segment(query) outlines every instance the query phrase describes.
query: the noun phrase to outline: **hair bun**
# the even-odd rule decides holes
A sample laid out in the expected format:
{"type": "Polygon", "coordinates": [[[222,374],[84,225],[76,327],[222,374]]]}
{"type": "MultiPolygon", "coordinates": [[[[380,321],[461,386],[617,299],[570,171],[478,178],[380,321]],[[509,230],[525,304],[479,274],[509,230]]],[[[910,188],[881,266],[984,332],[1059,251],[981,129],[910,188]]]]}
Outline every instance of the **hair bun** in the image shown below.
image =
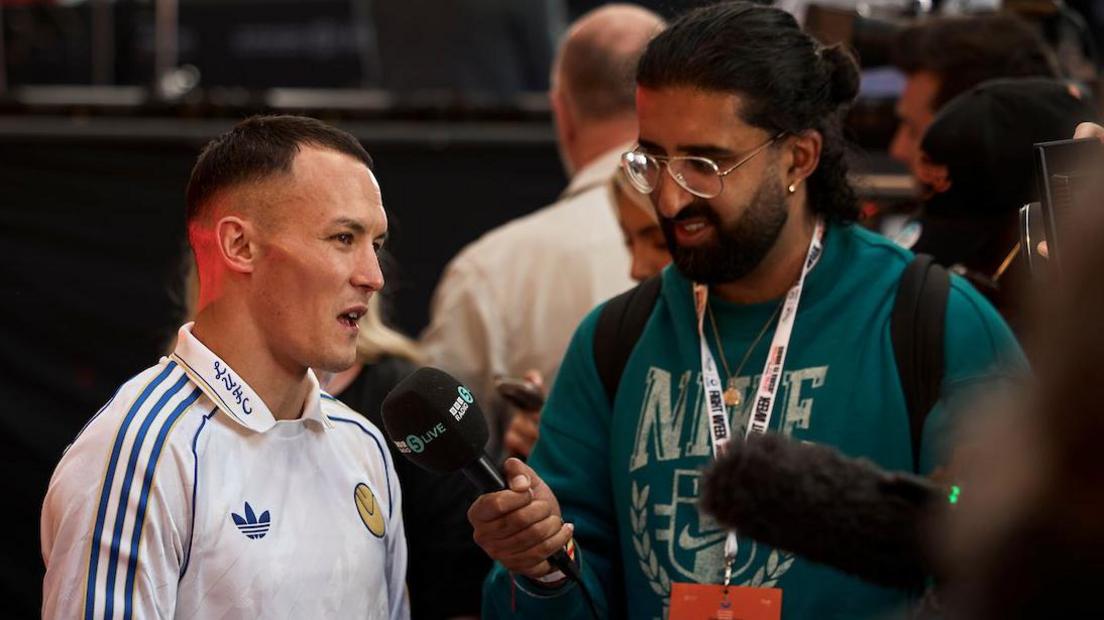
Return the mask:
{"type": "Polygon", "coordinates": [[[858,95],[860,84],[860,74],[858,65],[853,55],[840,44],[836,44],[822,49],[821,56],[827,68],[830,93],[830,101],[835,107],[851,103],[858,95]]]}

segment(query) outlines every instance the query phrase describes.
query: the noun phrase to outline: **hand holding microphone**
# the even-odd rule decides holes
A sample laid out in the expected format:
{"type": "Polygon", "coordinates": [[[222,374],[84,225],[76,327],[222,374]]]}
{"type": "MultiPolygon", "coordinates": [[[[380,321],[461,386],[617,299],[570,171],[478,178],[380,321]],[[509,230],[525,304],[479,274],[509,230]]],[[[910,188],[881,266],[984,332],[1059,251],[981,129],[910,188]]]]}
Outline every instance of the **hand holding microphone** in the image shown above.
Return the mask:
{"type": "Polygon", "coordinates": [[[509,482],[509,489],[480,496],[468,511],[468,517],[474,529],[474,539],[487,554],[511,571],[538,580],[555,571],[547,559],[566,545],[572,539],[573,525],[564,523],[557,500],[549,488],[532,469],[519,460],[512,457],[506,461],[505,468],[509,482]]]}

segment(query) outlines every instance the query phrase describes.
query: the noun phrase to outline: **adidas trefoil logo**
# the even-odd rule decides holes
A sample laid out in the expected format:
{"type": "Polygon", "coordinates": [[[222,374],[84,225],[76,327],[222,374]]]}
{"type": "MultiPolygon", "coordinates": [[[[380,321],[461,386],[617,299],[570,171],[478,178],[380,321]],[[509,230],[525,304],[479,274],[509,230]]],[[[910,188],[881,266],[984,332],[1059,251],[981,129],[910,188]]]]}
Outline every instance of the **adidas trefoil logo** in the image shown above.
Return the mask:
{"type": "Polygon", "coordinates": [[[270,529],[271,523],[270,514],[268,510],[264,511],[258,518],[249,503],[245,501],[244,508],[245,517],[232,512],[231,516],[238,529],[250,539],[259,539],[264,537],[270,529]]]}

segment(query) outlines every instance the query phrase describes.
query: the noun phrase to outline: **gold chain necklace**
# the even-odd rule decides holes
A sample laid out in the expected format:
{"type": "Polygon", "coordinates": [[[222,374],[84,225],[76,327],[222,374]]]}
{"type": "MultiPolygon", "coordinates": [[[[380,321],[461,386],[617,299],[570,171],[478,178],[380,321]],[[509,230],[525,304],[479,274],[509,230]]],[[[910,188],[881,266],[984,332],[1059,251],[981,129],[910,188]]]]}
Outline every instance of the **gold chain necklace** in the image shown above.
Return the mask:
{"type": "Polygon", "coordinates": [[[782,306],[781,302],[775,309],[746,351],[741,361],[737,367],[735,373],[730,372],[718,327],[711,305],[707,303],[707,309],[715,341],[717,345],[723,367],[727,376],[726,385],[723,396],[726,406],[739,406],[742,401],[740,390],[736,386],[736,379],[753,352],[778,314],[782,306]]]}

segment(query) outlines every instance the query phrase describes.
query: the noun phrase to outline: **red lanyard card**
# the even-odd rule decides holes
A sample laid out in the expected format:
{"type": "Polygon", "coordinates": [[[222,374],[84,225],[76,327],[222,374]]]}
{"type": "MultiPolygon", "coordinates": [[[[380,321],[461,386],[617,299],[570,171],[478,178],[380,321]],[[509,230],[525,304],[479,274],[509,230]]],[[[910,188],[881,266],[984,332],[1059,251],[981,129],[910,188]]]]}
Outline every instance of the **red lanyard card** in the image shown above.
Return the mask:
{"type": "Polygon", "coordinates": [[[782,590],[777,588],[761,588],[738,586],[725,586],[718,584],[705,584],[673,583],[672,587],[668,620],[781,620],[782,590]]]}

